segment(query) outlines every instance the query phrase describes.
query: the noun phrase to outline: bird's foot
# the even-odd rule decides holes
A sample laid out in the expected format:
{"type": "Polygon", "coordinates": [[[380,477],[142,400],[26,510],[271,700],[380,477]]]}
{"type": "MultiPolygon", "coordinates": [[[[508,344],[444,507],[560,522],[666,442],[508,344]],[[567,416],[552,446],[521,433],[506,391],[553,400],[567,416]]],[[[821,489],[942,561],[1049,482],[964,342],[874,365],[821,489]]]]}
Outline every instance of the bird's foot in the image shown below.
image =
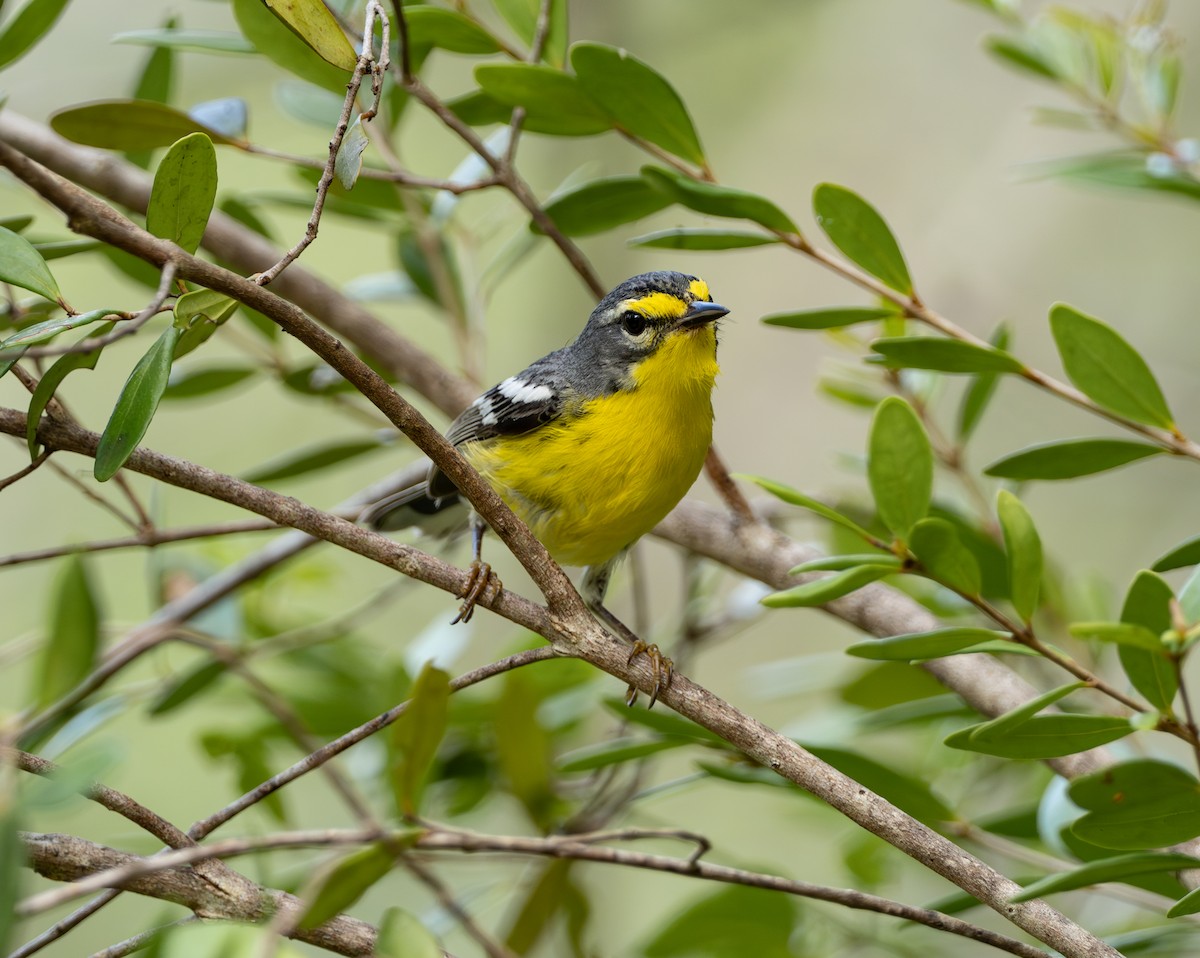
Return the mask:
{"type": "MultiPolygon", "coordinates": [[[[646,655],[655,674],[655,681],[650,697],[648,708],[653,708],[662,690],[670,687],[673,676],[673,663],[671,659],[663,655],[657,645],[636,640],[627,659],[627,665],[631,665],[640,655],[646,655]]],[[[637,701],[638,689],[630,683],[625,699],[627,706],[631,706],[637,701]]]]}
{"type": "Polygon", "coordinates": [[[495,575],[488,563],[476,559],[471,562],[467,581],[461,593],[456,597],[463,601],[458,613],[450,624],[466,623],[470,621],[477,603],[490,589],[494,598],[503,588],[500,578],[495,575]]]}

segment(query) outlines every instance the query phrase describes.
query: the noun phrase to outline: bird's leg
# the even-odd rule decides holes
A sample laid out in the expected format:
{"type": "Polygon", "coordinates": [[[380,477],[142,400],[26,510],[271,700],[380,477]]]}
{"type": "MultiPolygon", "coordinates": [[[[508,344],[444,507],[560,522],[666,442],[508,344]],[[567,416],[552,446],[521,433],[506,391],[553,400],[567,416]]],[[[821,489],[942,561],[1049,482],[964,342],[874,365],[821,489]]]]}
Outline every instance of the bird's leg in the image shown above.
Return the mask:
{"type": "Polygon", "coordinates": [[[497,595],[503,587],[499,579],[493,572],[489,564],[482,561],[481,557],[482,541],[485,529],[484,521],[473,511],[470,519],[473,548],[473,558],[469,568],[469,575],[463,590],[457,597],[463,600],[457,615],[450,624],[467,623],[472,617],[476,604],[491,586],[497,595]]]}
{"type": "MultiPolygon", "coordinates": [[[[632,647],[626,663],[630,665],[640,656],[646,654],[655,674],[655,681],[647,708],[652,708],[662,689],[670,687],[673,676],[673,663],[671,659],[663,655],[657,645],[645,643],[610,611],[604,606],[603,602],[616,558],[607,562],[587,568],[582,585],[582,595],[587,606],[606,627],[632,647]]],[[[636,701],[638,690],[632,683],[627,688],[626,704],[631,707],[636,701]]]]}

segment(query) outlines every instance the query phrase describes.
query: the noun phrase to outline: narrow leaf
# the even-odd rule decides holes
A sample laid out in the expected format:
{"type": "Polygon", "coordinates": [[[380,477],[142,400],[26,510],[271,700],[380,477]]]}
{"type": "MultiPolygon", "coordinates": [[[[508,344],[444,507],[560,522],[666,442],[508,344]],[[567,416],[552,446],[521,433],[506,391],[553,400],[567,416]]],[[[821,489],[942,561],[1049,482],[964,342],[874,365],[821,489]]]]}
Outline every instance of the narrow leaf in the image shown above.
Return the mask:
{"type": "Polygon", "coordinates": [[[263,0],[266,6],[311,49],[327,62],[348,73],[353,72],[357,64],[357,55],[334,16],[321,0],[263,0]]]}
{"type": "Polygon", "coordinates": [[[1194,889],[1178,900],[1166,913],[1167,918],[1175,918],[1193,914],[1200,911],[1200,889],[1194,889]]]}
{"type": "MultiPolygon", "coordinates": [[[[532,44],[537,29],[541,0],[494,0],[494,5],[509,25],[526,44],[532,44]]],[[[549,29],[543,59],[552,66],[560,68],[565,65],[568,29],[568,0],[551,0],[549,29]]]]}
{"type": "Polygon", "coordinates": [[[1052,689],[989,721],[972,727],[972,734],[984,737],[1003,733],[1011,730],[1027,722],[1043,709],[1085,686],[1085,682],[1074,682],[1052,689]]]}
{"type": "Polygon", "coordinates": [[[1092,638],[1097,640],[1159,653],[1163,652],[1163,642],[1159,635],[1142,626],[1133,623],[1111,622],[1081,622],[1071,624],[1068,629],[1072,635],[1081,638],[1092,638]]]}
{"type": "Polygon", "coordinates": [[[896,571],[901,571],[905,561],[894,555],[879,552],[830,556],[825,556],[805,562],[789,570],[789,575],[798,575],[818,571],[840,571],[862,565],[872,564],[892,566],[896,571]]]}
{"type": "Polygon", "coordinates": [[[1000,490],[997,497],[997,512],[1004,538],[1011,600],[1018,613],[1027,624],[1037,609],[1043,569],[1043,557],[1041,541],[1031,516],[1018,498],[1007,490],[1000,490]]]}
{"type": "MultiPolygon", "coordinates": [[[[445,953],[432,935],[416,917],[396,906],[385,910],[373,951],[376,958],[444,958],[445,953]]],[[[414,8],[413,13],[417,10],[434,8],[414,8]]],[[[412,12],[406,12],[406,16],[412,16],[412,12]]]]}
{"type": "Polygon", "coordinates": [[[622,129],[698,166],[705,166],[705,156],[692,121],[681,98],[663,77],[645,63],[621,49],[597,43],[575,43],[570,50],[570,61],[582,88],[603,106],[622,129]]]}
{"type": "MultiPolygon", "coordinates": [[[[999,375],[994,373],[983,373],[976,376],[964,393],[959,409],[957,426],[959,438],[965,442],[972,434],[994,393],[999,381],[999,375]]],[[[991,344],[998,350],[1006,350],[1010,339],[1008,326],[1002,323],[997,328],[990,339],[991,344]]]]}
{"type": "Polygon", "coordinates": [[[420,800],[426,777],[445,733],[449,691],[449,674],[426,663],[414,684],[407,709],[392,727],[391,742],[396,752],[392,774],[393,788],[399,811],[406,816],[415,815],[420,806],[420,800]]]}
{"type": "Polygon", "coordinates": [[[692,228],[677,228],[659,231],[633,238],[628,241],[630,247],[706,251],[749,248],[780,243],[778,239],[772,236],[744,231],[692,228]]]}
{"type": "Polygon", "coordinates": [[[1078,388],[1099,405],[1141,423],[1171,429],[1175,423],[1160,388],[1144,359],[1111,327],[1064,304],[1056,304],[1050,312],[1050,325],[1067,375],[1078,388]]]}
{"type": "MultiPolygon", "coordinates": [[[[31,458],[36,458],[38,451],[37,430],[44,410],[67,375],[78,369],[94,369],[102,350],[95,349],[84,353],[70,353],[59,358],[45,373],[39,381],[32,395],[26,418],[26,432],[27,444],[31,458]]],[[[110,323],[98,331],[101,336],[110,331],[115,324],[110,323]]]]}
{"type": "Polygon", "coordinates": [[[882,796],[916,819],[933,828],[939,828],[956,818],[954,812],[919,778],[901,773],[873,759],[852,750],[805,743],[805,747],[821,760],[836,768],[870,790],[882,796]]]}
{"type": "Polygon", "coordinates": [[[894,309],[883,307],[846,307],[838,308],[818,309],[768,315],[762,319],[763,324],[802,329],[820,329],[839,328],[862,323],[880,321],[898,315],[894,309]]]}
{"type": "Polygon", "coordinates": [[[784,484],[762,477],[738,473],[737,477],[754,483],[781,500],[808,510],[854,533],[869,542],[874,542],[874,537],[870,532],[847,517],[826,505],[784,484]]]}
{"type": "Polygon", "coordinates": [[[48,341],[63,332],[97,322],[120,311],[115,309],[101,308],[84,313],[59,317],[29,326],[0,342],[0,349],[7,349],[19,346],[26,347],[48,341]]]}
{"type": "Polygon", "coordinates": [[[345,440],[305,447],[288,453],[244,474],[244,481],[259,484],[267,484],[321,470],[362,456],[378,449],[389,440],[373,437],[365,439],[345,440]]]}
{"type": "Polygon", "coordinates": [[[1151,852],[1147,853],[1134,853],[1091,861],[1079,867],[1043,878],[1026,886],[1019,894],[1010,899],[1014,903],[1032,900],[1052,893],[1073,890],[1107,882],[1123,881],[1131,877],[1162,872],[1172,872],[1194,868],[1200,864],[1200,859],[1184,854],[1151,852]]]}
{"type": "Polygon", "coordinates": [[[499,118],[506,121],[512,108],[519,106],[527,111],[525,127],[534,132],[573,136],[584,136],[606,132],[612,128],[612,121],[608,114],[582,87],[576,78],[551,67],[535,64],[489,64],[475,67],[475,78],[486,96],[508,108],[499,118]]]}
{"type": "MultiPolygon", "coordinates": [[[[1134,688],[1160,711],[1169,712],[1178,689],[1179,676],[1176,666],[1162,646],[1154,652],[1123,645],[1117,649],[1121,665],[1134,688]]],[[[1138,625],[1157,635],[1161,635],[1171,627],[1170,602],[1174,595],[1167,582],[1153,572],[1142,570],[1135,578],[1126,596],[1121,613],[1121,621],[1138,625]]]]}
{"type": "Polygon", "coordinates": [[[224,675],[228,666],[219,659],[202,663],[167,682],[149,703],[147,713],[153,716],[163,715],[173,711],[214,685],[219,678],[224,675]]]}
{"type": "Polygon", "coordinates": [[[296,921],[296,927],[302,930],[314,929],[347,909],[390,872],[395,863],[395,852],[381,845],[373,845],[349,854],[318,878],[319,886],[315,893],[301,896],[310,902],[296,921]]]}
{"type": "Polygon", "coordinates": [[[256,375],[257,368],[230,364],[187,368],[173,367],[169,379],[168,386],[163,395],[163,399],[174,400],[188,399],[207,396],[229,389],[256,375]]]}
{"type": "Polygon", "coordinates": [[[1018,359],[1004,351],[984,348],[964,341],[935,337],[913,336],[879,339],[872,342],[870,347],[883,357],[883,365],[890,367],[925,369],[956,373],[1020,373],[1025,367],[1018,359]]]}
{"type": "Polygon", "coordinates": [[[1148,457],[1163,454],[1164,450],[1156,446],[1132,441],[1098,438],[1093,439],[1059,440],[1028,447],[994,462],[984,470],[986,475],[1017,480],[1056,480],[1076,478],[1109,470],[1148,457]]]}
{"type": "Polygon", "coordinates": [[[0,35],[0,69],[19,59],[48,33],[70,0],[30,0],[11,19],[0,35]]]}
{"type": "Polygon", "coordinates": [[[237,310],[239,303],[226,295],[212,290],[201,288],[185,294],[177,299],[173,310],[174,318],[173,324],[181,334],[173,352],[176,359],[186,355],[208,340],[237,310]]]}
{"type": "Polygon", "coordinates": [[[831,575],[814,579],[797,586],[768,595],[761,600],[762,605],[773,608],[807,607],[825,604],[859,589],[897,571],[893,566],[881,565],[862,565],[831,575]]]}
{"type": "Polygon", "coordinates": [[[564,773],[576,773],[631,762],[659,752],[696,744],[692,739],[662,738],[652,740],[621,738],[604,741],[592,746],[575,750],[564,755],[559,761],[558,770],[564,773]]]}
{"type": "Polygon", "coordinates": [[[235,141],[203,125],[186,114],[167,105],[150,101],[126,99],[98,101],[58,111],[50,117],[50,125],[59,135],[78,143],[99,148],[129,151],[147,150],[168,146],[191,133],[206,133],[214,144],[228,144],[235,141]]]}
{"type": "Polygon", "coordinates": [[[901,250],[886,222],[874,208],[859,196],[846,188],[825,182],[816,187],[813,198],[813,208],[818,223],[839,250],[856,264],[891,288],[905,295],[912,295],[913,285],[901,250]]]}
{"type": "Polygon", "coordinates": [[[178,29],[157,28],[122,32],[113,36],[111,42],[150,46],[167,49],[212,53],[251,54],[256,52],[255,47],[237,32],[197,29],[178,29]]]}
{"type": "Polygon", "coordinates": [[[458,53],[470,55],[484,55],[499,52],[500,47],[495,38],[474,21],[459,11],[430,6],[414,6],[404,11],[409,37],[409,42],[415,46],[435,47],[458,53]]]}
{"type": "MultiPolygon", "coordinates": [[[[566,236],[579,236],[604,232],[617,226],[643,218],[670,205],[670,199],[639,176],[614,176],[591,181],[551,197],[544,206],[545,211],[566,236]]],[[[540,232],[532,222],[531,229],[540,232]]]]}
{"type": "Polygon", "coordinates": [[[1159,558],[1151,567],[1155,572],[1164,572],[1188,566],[1200,564],[1200,536],[1196,536],[1183,542],[1159,558]]]}
{"type": "Polygon", "coordinates": [[[118,471],[135,449],[147,430],[168,382],[170,367],[176,343],[180,334],[176,326],[168,326],[133,369],[123,388],[98,444],[93,472],[97,481],[106,481],[118,471]]]}
{"type": "Polygon", "coordinates": [[[556,797],[554,792],[550,737],[540,720],[538,712],[539,696],[528,674],[516,671],[507,673],[495,714],[495,745],[500,767],[512,793],[523,805],[531,821],[544,829],[552,821],[556,797]]]}
{"type": "Polygon", "coordinates": [[[916,522],[927,514],[932,494],[933,476],[933,456],[928,438],[918,417],[909,404],[898,397],[889,397],[879,405],[872,424],[868,452],[868,477],[880,519],[899,540],[907,538],[916,522]]]}
{"type": "Polygon", "coordinates": [[[985,46],[988,51],[1007,64],[1025,72],[1031,73],[1044,79],[1058,80],[1059,75],[1056,69],[1038,53],[1027,45],[1003,36],[993,36],[986,39],[985,46]]]}
{"type": "Polygon", "coordinates": [[[54,588],[48,637],[42,647],[37,680],[37,706],[44,709],[69,692],[92,671],[100,645],[100,612],[88,569],[82,556],[74,555],[65,559],[54,588]]]}
{"type": "Polygon", "coordinates": [[[922,633],[905,634],[855,644],[847,647],[846,654],[866,659],[890,661],[909,661],[933,659],[963,651],[986,642],[1010,640],[1010,633],[980,628],[962,627],[941,629],[922,633]]]}
{"type": "Polygon", "coordinates": [[[11,284],[35,293],[52,302],[61,302],[61,294],[57,283],[42,257],[28,240],[11,230],[0,227],[0,282],[11,284]]]}
{"type": "Polygon", "coordinates": [[[707,215],[751,220],[769,229],[784,233],[797,234],[799,230],[793,221],[773,202],[759,195],[738,189],[697,181],[676,171],[654,166],[645,166],[640,170],[641,176],[657,188],[664,191],[674,202],[707,215]]]}
{"type": "MultiPolygon", "coordinates": [[[[344,95],[348,78],[347,74],[354,69],[357,60],[351,59],[348,67],[333,64],[313,48],[300,32],[295,31],[269,8],[264,0],[232,0],[233,12],[239,28],[256,50],[289,72],[311,83],[344,95]]],[[[345,57],[345,48],[338,52],[339,43],[333,39],[331,51],[335,58],[345,57]]],[[[320,0],[308,0],[314,6],[320,0]]]]}
{"type": "Polygon", "coordinates": [[[1110,743],[1131,734],[1134,730],[1128,720],[1110,716],[1063,714],[1036,717],[1003,734],[983,736],[961,732],[953,734],[945,740],[946,746],[1011,759],[1046,759],[1078,753],[1110,743]]]}
{"type": "Polygon", "coordinates": [[[194,253],[199,246],[215,199],[217,184],[217,162],[212,140],[204,133],[192,133],[175,142],[160,161],[154,179],[146,213],[146,229],[155,235],[175,243],[189,253],[194,253]]]}

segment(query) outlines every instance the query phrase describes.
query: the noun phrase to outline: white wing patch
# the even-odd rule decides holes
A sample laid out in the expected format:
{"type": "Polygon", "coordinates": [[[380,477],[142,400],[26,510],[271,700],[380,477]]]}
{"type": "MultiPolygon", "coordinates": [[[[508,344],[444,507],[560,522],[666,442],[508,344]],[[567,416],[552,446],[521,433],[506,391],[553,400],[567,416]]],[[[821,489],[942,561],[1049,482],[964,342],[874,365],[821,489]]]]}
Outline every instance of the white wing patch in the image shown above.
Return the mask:
{"type": "Polygon", "coordinates": [[[530,403],[541,402],[552,398],[553,394],[552,390],[546,385],[528,383],[516,377],[510,377],[499,384],[496,388],[501,394],[515,403],[530,403]]]}

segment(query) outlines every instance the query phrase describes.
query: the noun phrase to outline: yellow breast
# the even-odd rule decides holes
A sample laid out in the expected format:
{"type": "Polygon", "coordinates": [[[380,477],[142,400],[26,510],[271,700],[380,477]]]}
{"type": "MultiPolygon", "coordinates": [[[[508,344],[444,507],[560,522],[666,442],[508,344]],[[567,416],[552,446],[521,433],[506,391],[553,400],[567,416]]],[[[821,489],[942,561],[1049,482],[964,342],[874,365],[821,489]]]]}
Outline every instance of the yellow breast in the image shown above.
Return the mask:
{"type": "Polygon", "coordinates": [[[464,445],[461,451],[532,530],[559,562],[568,565],[597,565],[615,556],[660,522],[686,493],[700,473],[712,436],[711,393],[717,373],[715,333],[710,325],[699,329],[674,331],[634,372],[634,387],[584,402],[580,410],[526,434],[464,445]]]}

